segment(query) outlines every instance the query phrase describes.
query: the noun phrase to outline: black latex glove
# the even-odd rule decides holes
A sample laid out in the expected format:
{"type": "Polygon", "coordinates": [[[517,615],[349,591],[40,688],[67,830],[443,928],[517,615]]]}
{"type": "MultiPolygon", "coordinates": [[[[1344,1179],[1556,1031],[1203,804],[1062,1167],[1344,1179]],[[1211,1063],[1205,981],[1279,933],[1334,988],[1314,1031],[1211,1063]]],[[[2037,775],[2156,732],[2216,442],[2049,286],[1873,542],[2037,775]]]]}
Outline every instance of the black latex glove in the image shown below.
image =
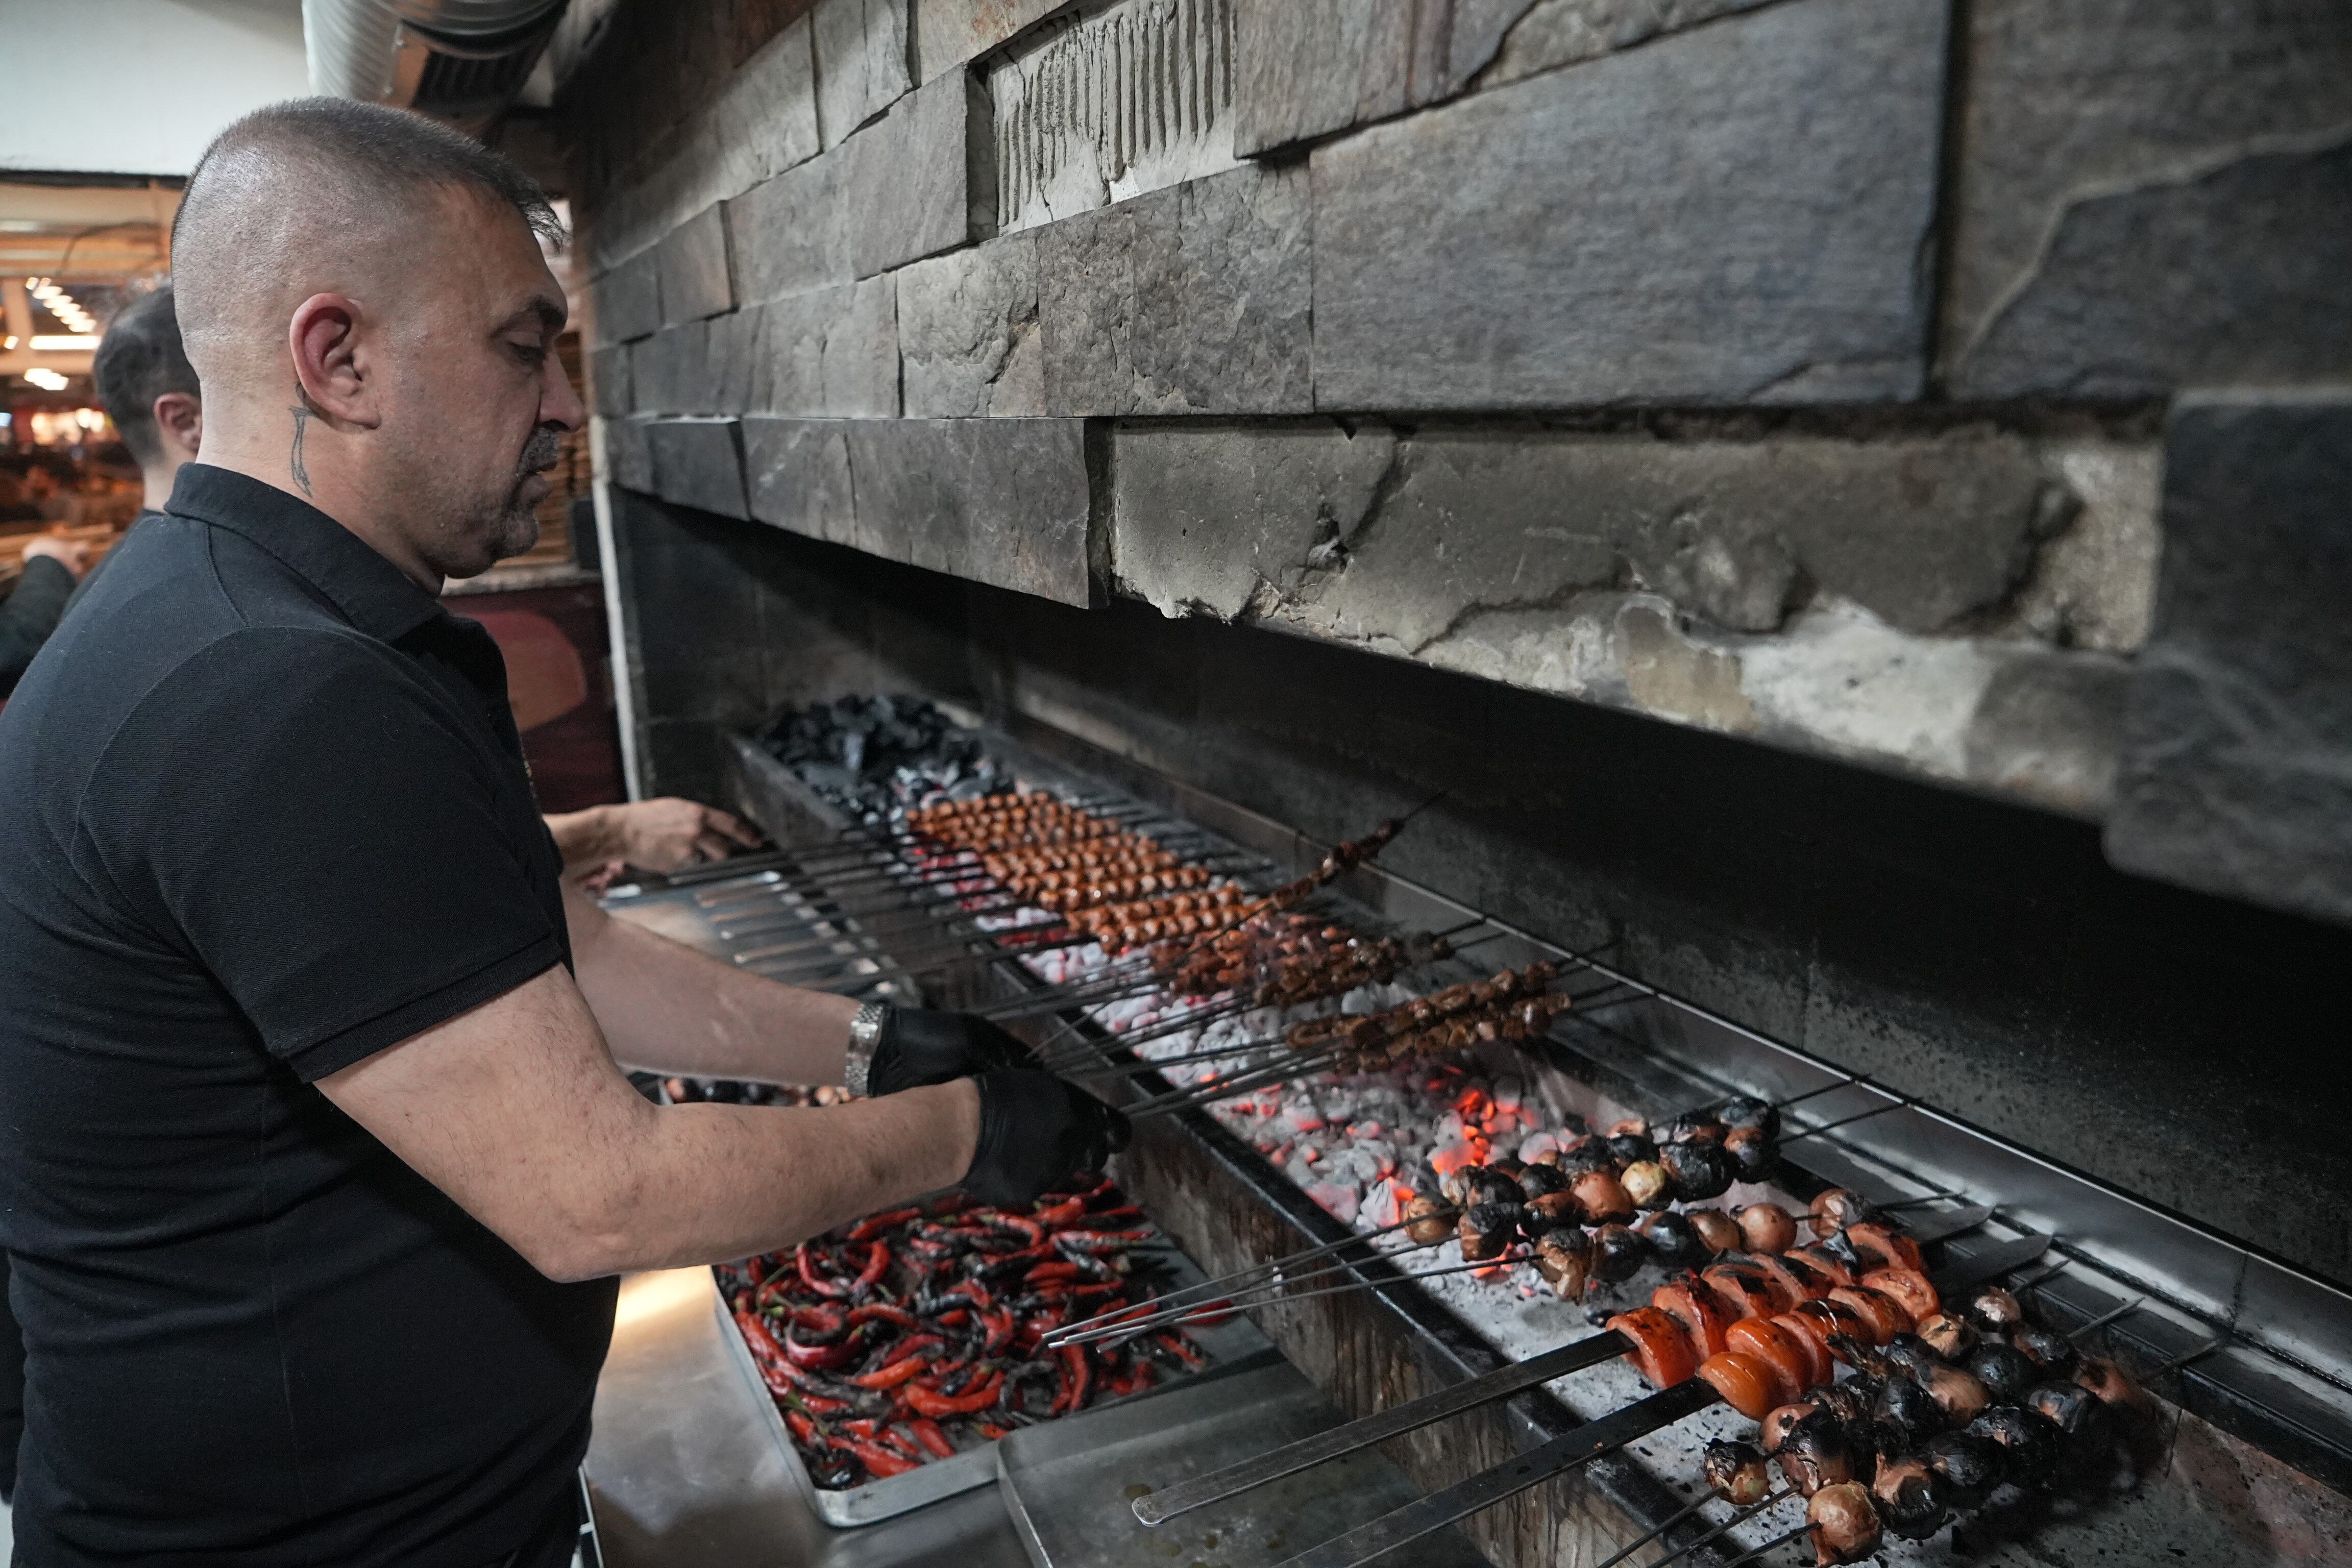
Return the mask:
{"type": "Polygon", "coordinates": [[[1023,1208],[1078,1173],[1097,1172],[1111,1154],[1126,1147],[1131,1131],[1125,1115],[1076,1087],[1049,1073],[1034,1070],[998,1070],[977,1079],[981,1102],[979,1135],[973,1162],[961,1185],[981,1202],[1006,1208],[1023,1208]]]}
{"type": "Polygon", "coordinates": [[[1030,1052],[1016,1039],[993,1023],[974,1016],[892,1006],[886,1011],[866,1079],[868,1095],[880,1096],[923,1085],[936,1084],[1030,1063],[1030,1052]]]}

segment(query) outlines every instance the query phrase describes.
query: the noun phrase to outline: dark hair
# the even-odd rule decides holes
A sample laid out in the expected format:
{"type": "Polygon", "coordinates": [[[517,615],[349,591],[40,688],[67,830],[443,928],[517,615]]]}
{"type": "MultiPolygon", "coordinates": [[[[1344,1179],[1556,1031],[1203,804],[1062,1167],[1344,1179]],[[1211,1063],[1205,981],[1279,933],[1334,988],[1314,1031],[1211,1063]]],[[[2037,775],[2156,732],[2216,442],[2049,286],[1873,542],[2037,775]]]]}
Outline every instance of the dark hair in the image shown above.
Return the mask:
{"type": "Polygon", "coordinates": [[[157,463],[163,455],[162,438],[153,418],[153,405],[159,396],[174,392],[200,397],[199,382],[184,353],[173,307],[173,290],[168,284],[126,306],[110,324],[94,358],[92,374],[99,397],[133,458],[142,466],[157,463]]]}
{"type": "Polygon", "coordinates": [[[320,174],[343,176],[345,190],[371,197],[446,185],[470,186],[513,207],[535,233],[551,239],[562,238],[562,226],[541,186],[508,159],[446,125],[405,110],[326,96],[285,100],[246,114],[216,136],[192,171],[173,226],[175,248],[194,213],[200,220],[208,193],[205,175],[216,162],[253,151],[310,163],[320,174]]]}

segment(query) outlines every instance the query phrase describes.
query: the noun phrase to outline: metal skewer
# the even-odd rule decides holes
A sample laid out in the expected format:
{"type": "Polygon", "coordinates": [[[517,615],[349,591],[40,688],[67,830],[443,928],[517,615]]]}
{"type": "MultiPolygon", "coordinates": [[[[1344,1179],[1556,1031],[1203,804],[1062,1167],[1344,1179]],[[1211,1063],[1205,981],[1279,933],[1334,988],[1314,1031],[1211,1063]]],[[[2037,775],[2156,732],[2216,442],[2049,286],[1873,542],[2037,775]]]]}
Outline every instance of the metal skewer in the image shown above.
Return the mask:
{"type": "Polygon", "coordinates": [[[1805,1129],[1779,1141],[1781,1146],[1807,1138],[1819,1135],[1865,1120],[1895,1110],[1916,1105],[1918,1097],[1904,1095],[1888,1104],[1823,1124],[1805,1129]]]}
{"type": "MultiPolygon", "coordinates": [[[[1534,1261],[1533,1254],[1524,1252],[1423,1271],[1401,1271],[1396,1279],[1357,1279],[1308,1290],[1289,1290],[1288,1285],[1322,1279],[1359,1267],[1345,1260],[1334,1260],[1297,1277],[1246,1288],[1274,1292],[1259,1300],[1242,1301],[1223,1300],[1193,1304],[1153,1321],[1134,1325],[1120,1323],[1080,1333],[1065,1331],[1045,1342],[1055,1347],[1130,1338],[1137,1334],[1207,1320],[1222,1321],[1236,1312],[1343,1293],[1384,1289],[1405,1280],[1418,1280],[1486,1269],[1502,1268],[1534,1261]]],[[[1444,1243],[1421,1243],[1388,1256],[1398,1257],[1444,1243]]]]}
{"type": "Polygon", "coordinates": [[[2138,1310],[2145,1303],[2145,1297],[2139,1297],[2122,1304],[2085,1322],[2067,1334],[2069,1340],[2079,1340],[2138,1310]]]}
{"type": "MultiPolygon", "coordinates": [[[[1794,1494],[1786,1488],[1774,1491],[1759,1501],[1738,1511],[1728,1520],[1708,1531],[1691,1542],[1659,1559],[1649,1568],[1661,1568],[1726,1534],[1738,1525],[1794,1494]]],[[[1616,1558],[1610,1563],[1602,1563],[1599,1568],[1611,1568],[1616,1558]]]]}

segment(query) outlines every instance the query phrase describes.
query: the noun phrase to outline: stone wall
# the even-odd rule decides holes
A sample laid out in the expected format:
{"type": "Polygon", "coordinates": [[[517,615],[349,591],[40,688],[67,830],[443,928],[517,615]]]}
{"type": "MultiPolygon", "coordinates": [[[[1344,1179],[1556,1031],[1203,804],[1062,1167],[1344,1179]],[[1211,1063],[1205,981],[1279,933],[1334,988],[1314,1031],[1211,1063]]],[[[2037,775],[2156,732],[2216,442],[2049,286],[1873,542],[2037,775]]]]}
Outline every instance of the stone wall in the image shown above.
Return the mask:
{"type": "MultiPolygon", "coordinates": [[[[2293,879],[2263,875],[2158,781],[2170,714],[2147,647],[2160,585],[2207,558],[2166,543],[2168,443],[2206,438],[2173,403],[2249,385],[2289,402],[2352,371],[2352,17],[2337,0],[625,0],[564,81],[577,211],[594,278],[593,369],[607,475],[627,489],[1054,602],[1251,624],[1536,691],[2102,820],[2131,782],[2113,852],[2145,873],[2337,918],[2352,916],[2352,867],[2325,840],[2293,879]]],[[[2232,800],[2299,800],[2347,742],[2332,731],[2231,752],[2232,800]]],[[[2334,673],[2289,681],[2275,737],[2334,673]]],[[[2280,827],[2262,854],[2295,856],[2307,838],[2280,827]]]]}

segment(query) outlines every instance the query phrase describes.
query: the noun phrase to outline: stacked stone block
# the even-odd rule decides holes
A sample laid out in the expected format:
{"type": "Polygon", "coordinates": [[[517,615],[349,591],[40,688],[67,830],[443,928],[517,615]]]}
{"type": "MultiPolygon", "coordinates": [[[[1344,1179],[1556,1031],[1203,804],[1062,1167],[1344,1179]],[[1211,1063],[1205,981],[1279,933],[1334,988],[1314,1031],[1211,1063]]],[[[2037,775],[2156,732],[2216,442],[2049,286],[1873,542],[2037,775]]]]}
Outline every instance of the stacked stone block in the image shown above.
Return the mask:
{"type": "MultiPolygon", "coordinates": [[[[2098,818],[2144,766],[2139,675],[2162,561],[2157,500],[2175,398],[2248,384],[2284,393],[2352,374],[2352,13],[2331,0],[854,0],[771,5],[769,31],[722,48],[685,8],[636,0],[566,98],[582,130],[578,202],[595,272],[593,368],[608,478],[667,500],[1073,605],[1135,597],[1166,614],[1241,620],[2098,818]],[[674,79],[688,56],[709,71],[689,93],[674,79]]],[[[2133,862],[2198,883],[2152,851],[2133,862]]]]}

